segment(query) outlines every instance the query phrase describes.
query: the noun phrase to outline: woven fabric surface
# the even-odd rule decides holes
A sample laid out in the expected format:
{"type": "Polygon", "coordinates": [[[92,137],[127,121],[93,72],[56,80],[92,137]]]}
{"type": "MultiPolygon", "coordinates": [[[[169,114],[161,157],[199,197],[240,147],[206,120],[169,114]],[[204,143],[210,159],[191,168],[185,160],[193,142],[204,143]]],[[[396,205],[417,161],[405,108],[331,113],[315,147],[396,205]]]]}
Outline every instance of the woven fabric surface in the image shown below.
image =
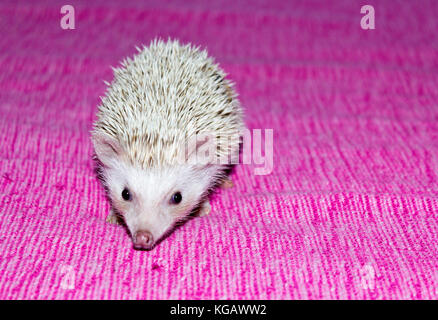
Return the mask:
{"type": "Polygon", "coordinates": [[[363,30],[360,25],[362,1],[341,0],[289,1],[156,1],[69,1],[75,7],[75,30],[61,29],[61,1],[1,1],[0,8],[0,299],[420,299],[438,299],[438,90],[438,1],[367,1],[375,7],[376,30],[363,30]],[[99,100],[106,90],[103,80],[112,80],[112,66],[136,52],[135,46],[149,43],[154,37],[175,38],[207,48],[235,82],[246,113],[246,123],[250,129],[273,129],[273,169],[270,175],[254,175],[254,164],[237,166],[232,175],[235,188],[218,190],[213,196],[210,216],[191,220],[177,230],[150,252],[135,251],[124,228],[104,222],[110,208],[104,190],[93,171],[92,148],[89,134],[99,100]]]}

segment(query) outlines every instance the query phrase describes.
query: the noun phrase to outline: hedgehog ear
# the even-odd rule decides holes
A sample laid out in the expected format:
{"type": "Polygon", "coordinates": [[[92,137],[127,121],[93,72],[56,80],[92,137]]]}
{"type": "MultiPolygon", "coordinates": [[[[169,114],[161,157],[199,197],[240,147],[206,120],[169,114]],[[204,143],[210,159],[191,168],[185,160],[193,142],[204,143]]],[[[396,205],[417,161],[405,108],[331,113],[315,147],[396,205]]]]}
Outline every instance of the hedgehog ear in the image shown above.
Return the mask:
{"type": "Polygon", "coordinates": [[[102,133],[95,133],[93,136],[94,149],[98,158],[102,163],[104,165],[110,167],[115,159],[119,158],[123,151],[123,150],[119,142],[114,138],[106,134],[102,133]]]}

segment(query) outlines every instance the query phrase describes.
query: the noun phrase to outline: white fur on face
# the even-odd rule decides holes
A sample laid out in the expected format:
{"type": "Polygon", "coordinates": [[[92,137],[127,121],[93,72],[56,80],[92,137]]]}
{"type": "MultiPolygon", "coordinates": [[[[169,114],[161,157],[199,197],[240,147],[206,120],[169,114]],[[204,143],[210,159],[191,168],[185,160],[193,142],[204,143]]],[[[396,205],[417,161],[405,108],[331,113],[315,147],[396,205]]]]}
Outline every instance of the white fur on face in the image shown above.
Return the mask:
{"type": "Polygon", "coordinates": [[[207,166],[203,168],[185,165],[156,169],[149,169],[145,170],[122,162],[113,162],[113,166],[105,168],[105,178],[113,204],[119,213],[123,216],[130,231],[133,236],[139,231],[147,231],[151,233],[155,242],[161,238],[177,221],[187,216],[199,202],[213,181],[218,168],[213,166],[207,166]],[[183,200],[178,204],[171,203],[171,197],[175,192],[180,192],[183,200]],[[131,200],[127,201],[122,198],[122,192],[124,188],[128,189],[132,196],[131,200]]]}

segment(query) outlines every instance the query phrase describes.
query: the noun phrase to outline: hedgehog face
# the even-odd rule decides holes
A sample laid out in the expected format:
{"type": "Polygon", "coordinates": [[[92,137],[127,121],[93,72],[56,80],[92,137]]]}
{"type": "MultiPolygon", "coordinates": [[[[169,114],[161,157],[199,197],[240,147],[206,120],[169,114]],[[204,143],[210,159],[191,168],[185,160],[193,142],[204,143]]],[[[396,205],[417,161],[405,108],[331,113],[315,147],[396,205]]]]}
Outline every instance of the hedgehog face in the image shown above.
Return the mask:
{"type": "Polygon", "coordinates": [[[143,169],[126,161],[122,149],[117,142],[108,137],[95,136],[94,141],[96,153],[103,166],[103,174],[113,206],[118,214],[123,217],[131,234],[135,248],[148,250],[152,249],[157,242],[174,227],[175,223],[185,219],[199,203],[210,184],[214,171],[205,166],[203,170],[193,165],[178,165],[156,168],[143,169]]]}

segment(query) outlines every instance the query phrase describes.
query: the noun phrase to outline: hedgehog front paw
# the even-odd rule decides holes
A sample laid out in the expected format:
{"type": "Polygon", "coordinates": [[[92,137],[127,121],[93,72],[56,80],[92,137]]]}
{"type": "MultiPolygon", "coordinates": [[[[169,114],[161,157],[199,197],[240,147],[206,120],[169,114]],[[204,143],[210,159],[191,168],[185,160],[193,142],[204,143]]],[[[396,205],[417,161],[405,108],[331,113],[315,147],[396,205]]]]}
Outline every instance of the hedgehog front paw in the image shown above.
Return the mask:
{"type": "Polygon", "coordinates": [[[234,185],[233,181],[228,177],[227,177],[222,181],[221,188],[226,189],[232,188],[234,185]]]}
{"type": "Polygon", "coordinates": [[[203,217],[208,215],[211,211],[211,206],[208,199],[201,204],[201,206],[199,212],[199,217],[203,217]]]}
{"type": "Polygon", "coordinates": [[[121,224],[120,219],[117,214],[116,215],[112,208],[106,219],[106,222],[112,224],[120,225],[121,224]]]}

